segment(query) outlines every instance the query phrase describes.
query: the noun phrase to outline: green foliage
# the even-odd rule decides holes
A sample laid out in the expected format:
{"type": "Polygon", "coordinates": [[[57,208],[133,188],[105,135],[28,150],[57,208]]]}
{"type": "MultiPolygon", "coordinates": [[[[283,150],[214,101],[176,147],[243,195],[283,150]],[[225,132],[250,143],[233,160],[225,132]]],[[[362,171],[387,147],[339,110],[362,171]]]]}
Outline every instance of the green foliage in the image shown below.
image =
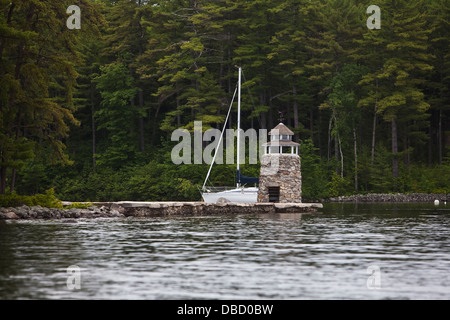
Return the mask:
{"type": "Polygon", "coordinates": [[[85,209],[90,207],[93,205],[90,203],[81,203],[75,202],[68,205],[66,205],[62,208],[67,209],[73,209],[71,208],[80,209],[85,209]]]}
{"type": "Polygon", "coordinates": [[[154,160],[146,164],[124,167],[118,170],[113,170],[108,168],[100,169],[95,173],[74,174],[69,172],[64,175],[59,174],[54,181],[58,192],[57,197],[66,201],[79,201],[80,199],[91,202],[104,201],[121,201],[125,200],[142,201],[168,201],[172,200],[187,201],[189,200],[194,201],[200,200],[200,194],[197,186],[201,185],[202,181],[206,172],[207,167],[202,165],[182,166],[178,166],[171,163],[161,163],[154,160]]]}
{"type": "Polygon", "coordinates": [[[54,192],[54,188],[47,190],[45,194],[36,194],[32,196],[20,195],[14,192],[7,194],[0,194],[0,207],[15,207],[23,205],[32,206],[39,206],[51,208],[62,208],[62,202],[56,198],[54,192]]]}
{"type": "Polygon", "coordinates": [[[331,197],[350,195],[351,181],[350,181],[346,178],[344,178],[339,175],[335,172],[333,172],[331,177],[331,181],[329,182],[327,186],[328,190],[328,195],[331,197]]]}
{"type": "Polygon", "coordinates": [[[97,128],[100,130],[104,129],[107,133],[108,139],[104,151],[97,156],[99,166],[118,168],[125,162],[133,159],[133,155],[136,151],[136,145],[128,142],[134,140],[132,134],[129,129],[133,113],[138,111],[130,105],[130,101],[134,98],[138,90],[134,85],[134,81],[125,65],[121,63],[107,65],[101,68],[101,75],[94,79],[103,99],[101,103],[101,108],[95,112],[94,116],[99,123],[97,128]]]}
{"type": "Polygon", "coordinates": [[[448,164],[440,166],[429,167],[418,165],[411,166],[407,174],[408,182],[408,191],[411,192],[436,193],[450,193],[450,187],[448,183],[448,179],[450,172],[450,167],[448,164]]]}
{"type": "Polygon", "coordinates": [[[315,200],[325,198],[329,196],[329,192],[327,188],[328,179],[326,166],[317,154],[318,150],[313,144],[311,140],[302,140],[300,148],[302,183],[302,198],[305,200],[315,200]]]}
{"type": "MultiPolygon", "coordinates": [[[[73,94],[76,84],[77,73],[74,65],[80,62],[79,51],[75,49],[79,42],[78,33],[65,28],[66,5],[69,1],[1,1],[0,6],[0,77],[0,193],[5,193],[8,170],[12,171],[13,176],[26,160],[31,158],[44,147],[48,148],[45,157],[49,163],[59,162],[71,163],[65,149],[64,139],[68,137],[70,125],[77,125],[78,121],[73,116],[74,107],[73,94]]],[[[87,33],[96,30],[94,24],[99,22],[96,6],[88,1],[84,1],[80,6],[86,18],[82,24],[87,33]]],[[[14,185],[14,178],[12,178],[12,188],[14,185]]]]}
{"type": "Polygon", "coordinates": [[[371,185],[371,189],[375,192],[380,193],[386,192],[388,190],[393,190],[394,184],[394,180],[392,176],[392,169],[390,164],[392,155],[383,144],[378,144],[376,150],[377,150],[374,163],[370,166],[369,171],[369,180],[371,185]]]}
{"type": "MultiPolygon", "coordinates": [[[[445,148],[446,134],[449,130],[450,106],[449,2],[445,0],[379,0],[382,22],[380,31],[366,29],[366,9],[373,2],[346,0],[309,0],[243,1],[231,0],[187,1],[79,0],[82,13],[82,30],[68,30],[65,25],[69,0],[0,1],[0,193],[42,194],[52,186],[60,199],[78,201],[151,200],[199,200],[197,186],[202,184],[208,169],[206,165],[175,165],[170,161],[171,133],[176,128],[192,129],[194,121],[203,121],[203,129],[221,128],[235,88],[237,72],[236,65],[243,68],[241,128],[270,129],[281,120],[296,133],[295,140],[302,141],[301,152],[304,199],[317,199],[356,192],[424,192],[449,191],[448,166],[445,161],[450,151],[445,148]]],[[[235,185],[235,165],[215,165],[210,180],[214,185],[235,185]]],[[[245,165],[242,169],[246,176],[258,176],[259,165],[245,165]]],[[[236,114],[234,108],[227,126],[236,128],[236,114]]]]}
{"type": "Polygon", "coordinates": [[[145,201],[167,201],[171,200],[175,201],[198,200],[200,199],[200,194],[196,186],[192,181],[194,178],[197,165],[190,169],[191,173],[183,172],[176,166],[172,164],[163,164],[152,162],[144,166],[134,170],[126,184],[128,191],[128,197],[131,199],[141,199],[145,201]]]}

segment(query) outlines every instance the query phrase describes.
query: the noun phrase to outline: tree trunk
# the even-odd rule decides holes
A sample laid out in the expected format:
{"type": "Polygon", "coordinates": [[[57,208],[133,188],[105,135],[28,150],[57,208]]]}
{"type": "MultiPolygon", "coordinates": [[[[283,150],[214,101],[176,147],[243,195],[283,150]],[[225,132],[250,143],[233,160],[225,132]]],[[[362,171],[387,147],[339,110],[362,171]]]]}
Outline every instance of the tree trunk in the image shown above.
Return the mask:
{"type": "MultiPolygon", "coordinates": [[[[144,116],[140,115],[138,120],[139,130],[139,141],[140,151],[143,152],[145,151],[144,134],[144,116]]],[[[142,89],[140,89],[139,92],[139,109],[142,110],[144,109],[144,93],[142,89]]]]}
{"type": "Polygon", "coordinates": [[[340,173],[341,178],[345,177],[344,176],[344,160],[343,156],[342,147],[340,136],[341,135],[337,134],[339,145],[340,161],[341,164],[340,173]]]}
{"type": "MultiPolygon", "coordinates": [[[[293,87],[293,94],[294,98],[293,109],[294,127],[296,130],[299,126],[299,122],[298,109],[298,103],[296,98],[297,92],[295,84],[293,87]]],[[[298,141],[298,135],[296,132],[295,137],[295,141],[298,141]]]]}
{"type": "Polygon", "coordinates": [[[439,115],[438,132],[438,151],[439,161],[439,165],[442,165],[443,159],[443,154],[442,150],[443,148],[442,129],[442,109],[440,109],[439,111],[439,115]]]}
{"type": "MultiPolygon", "coordinates": [[[[439,165],[442,165],[443,161],[443,139],[442,120],[443,116],[442,115],[442,105],[439,110],[438,134],[437,139],[438,137],[438,149],[439,165]]],[[[445,65],[443,57],[439,60],[441,61],[440,76],[440,82],[442,86],[440,90],[440,100],[442,104],[444,101],[444,88],[446,87],[444,84],[444,69],[445,71],[444,65],[444,63],[445,65]]]]}
{"type": "Polygon", "coordinates": [[[398,160],[397,156],[398,152],[398,140],[397,125],[395,117],[391,122],[392,138],[392,157],[393,155],[392,164],[392,169],[393,177],[397,179],[399,175],[398,160]]]}
{"type": "Polygon", "coordinates": [[[95,116],[95,112],[94,91],[94,85],[91,81],[91,88],[90,92],[91,96],[91,121],[92,141],[92,156],[93,172],[97,171],[96,170],[96,133],[95,116]]]}
{"type": "MultiPolygon", "coordinates": [[[[267,125],[266,112],[261,112],[260,116],[261,124],[261,129],[267,129],[267,125]]],[[[265,92],[263,91],[261,91],[260,96],[260,104],[265,106],[266,105],[265,92]]]]}
{"type": "Polygon", "coordinates": [[[6,176],[7,168],[5,167],[1,167],[0,170],[0,194],[5,194],[6,190],[6,176]]]}
{"type": "Polygon", "coordinates": [[[261,128],[263,129],[267,129],[267,125],[266,112],[262,112],[261,115],[261,128]]]}
{"type": "Polygon", "coordinates": [[[373,166],[374,162],[375,150],[376,136],[376,132],[377,116],[377,112],[376,110],[377,108],[375,104],[373,119],[372,137],[371,150],[371,163],[373,166]]]}
{"type": "Polygon", "coordinates": [[[331,117],[330,117],[328,129],[328,138],[327,157],[327,161],[330,161],[331,155],[331,131],[333,118],[331,117]]]}
{"type": "Polygon", "coordinates": [[[280,114],[280,116],[278,120],[280,121],[278,122],[282,122],[289,127],[290,126],[291,126],[292,121],[291,112],[291,108],[290,104],[287,104],[285,112],[284,110],[280,110],[279,116],[280,114]],[[287,113],[286,114],[284,118],[283,112],[287,113]],[[279,120],[284,119],[281,121],[279,120]]]}
{"type": "Polygon", "coordinates": [[[355,191],[358,191],[358,164],[357,145],[357,139],[356,130],[354,126],[353,129],[353,133],[354,151],[354,158],[355,164],[354,168],[355,172],[354,173],[355,191]]]}
{"type": "MultiPolygon", "coordinates": [[[[141,83],[139,90],[138,98],[139,110],[143,112],[139,116],[138,122],[139,132],[139,149],[141,152],[145,152],[144,131],[144,111],[143,113],[144,105],[144,91],[141,83]]],[[[139,36],[138,47],[139,45],[138,55],[141,56],[144,50],[144,36],[145,32],[141,22],[142,17],[142,13],[140,10],[137,19],[138,20],[139,36]]],[[[138,6],[141,7],[141,0],[138,1],[138,6]]]]}
{"type": "MultiPolygon", "coordinates": [[[[268,120],[267,118],[268,124],[268,128],[270,129],[274,128],[273,117],[273,113],[272,96],[272,92],[269,88],[270,91],[269,92],[270,99],[269,97],[269,103],[268,120]]],[[[253,122],[252,124],[252,129],[253,127],[253,122]]]]}
{"type": "Polygon", "coordinates": [[[156,137],[156,131],[158,127],[158,116],[161,105],[159,102],[154,116],[153,127],[152,139],[151,144],[154,145],[156,137]]]}
{"type": "Polygon", "coordinates": [[[375,147],[376,139],[376,130],[377,118],[377,114],[378,94],[378,78],[376,81],[376,97],[374,109],[373,121],[372,136],[371,155],[371,163],[373,166],[374,162],[375,147]]]}
{"type": "MultiPolygon", "coordinates": [[[[268,125],[269,129],[270,129],[274,128],[273,115],[273,110],[271,102],[270,101],[270,106],[268,114],[268,125]]],[[[253,118],[252,119],[253,121],[253,118]]]]}
{"type": "Polygon", "coordinates": [[[177,92],[176,96],[176,100],[177,114],[176,118],[177,120],[177,128],[180,128],[181,126],[181,116],[180,107],[179,96],[177,92]]]}
{"type": "Polygon", "coordinates": [[[433,135],[431,129],[430,130],[428,134],[428,166],[430,167],[432,166],[433,150],[433,135]]]}
{"type": "Polygon", "coordinates": [[[409,140],[407,135],[405,132],[404,143],[404,148],[403,146],[404,154],[404,161],[405,167],[409,169],[410,162],[409,145],[409,140]]]}
{"type": "Polygon", "coordinates": [[[318,140],[319,152],[321,158],[322,156],[322,147],[321,130],[321,117],[322,119],[321,114],[322,114],[320,109],[318,109],[318,119],[317,123],[318,129],[318,133],[317,138],[318,136],[318,140]]]}
{"type": "Polygon", "coordinates": [[[12,171],[11,175],[10,192],[13,192],[15,188],[16,178],[16,168],[13,168],[12,171]]]}

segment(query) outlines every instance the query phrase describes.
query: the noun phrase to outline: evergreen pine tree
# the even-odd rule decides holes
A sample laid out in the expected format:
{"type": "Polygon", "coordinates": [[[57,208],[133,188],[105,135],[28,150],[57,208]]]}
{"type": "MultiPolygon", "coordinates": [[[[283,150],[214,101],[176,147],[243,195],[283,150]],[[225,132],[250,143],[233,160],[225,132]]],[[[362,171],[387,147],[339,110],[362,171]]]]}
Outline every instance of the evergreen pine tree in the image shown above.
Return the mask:
{"type": "MultiPolygon", "coordinates": [[[[74,108],[73,93],[75,88],[77,75],[74,67],[81,62],[78,50],[79,30],[68,29],[66,25],[68,1],[45,0],[47,1],[29,0],[25,1],[0,1],[0,73],[1,77],[0,98],[0,193],[5,193],[8,169],[12,169],[10,186],[12,190],[15,183],[15,170],[36,152],[33,147],[44,149],[48,147],[51,152],[45,152],[45,161],[50,163],[60,161],[67,163],[71,162],[65,151],[64,139],[68,137],[69,125],[79,123],[73,116],[74,108]]],[[[81,1],[80,6],[85,16],[83,26],[86,33],[96,29],[95,24],[100,21],[96,6],[87,1],[81,1]]]]}
{"type": "MultiPolygon", "coordinates": [[[[424,10],[424,1],[412,1],[401,0],[392,2],[386,0],[380,4],[382,11],[382,25],[380,30],[367,30],[365,36],[369,56],[376,55],[382,65],[380,69],[371,71],[364,77],[362,84],[369,83],[371,90],[367,92],[373,92],[373,82],[376,81],[379,98],[377,105],[377,113],[382,115],[384,120],[390,123],[391,132],[392,166],[392,173],[394,178],[398,178],[399,174],[399,133],[407,137],[416,134],[416,130],[408,131],[414,127],[407,127],[413,124],[422,123],[426,116],[426,112],[429,106],[420,87],[424,83],[423,74],[430,71],[433,67],[429,64],[432,57],[427,51],[428,47],[427,41],[431,30],[426,25],[426,14],[424,10]],[[373,49],[378,49],[376,53],[373,49]]],[[[407,142],[404,140],[404,150],[407,150],[407,142]]]]}

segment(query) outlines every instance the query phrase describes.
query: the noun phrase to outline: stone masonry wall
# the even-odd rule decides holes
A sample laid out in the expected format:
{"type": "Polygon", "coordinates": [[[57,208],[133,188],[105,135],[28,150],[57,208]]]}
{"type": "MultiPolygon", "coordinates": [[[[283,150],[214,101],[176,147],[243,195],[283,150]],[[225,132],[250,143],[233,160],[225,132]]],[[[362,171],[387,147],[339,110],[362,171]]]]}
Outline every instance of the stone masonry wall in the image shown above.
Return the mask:
{"type": "Polygon", "coordinates": [[[40,206],[0,207],[0,224],[5,220],[37,220],[41,219],[54,220],[60,220],[64,222],[74,222],[78,219],[105,218],[137,218],[171,216],[200,216],[223,215],[248,214],[311,213],[317,212],[318,209],[323,208],[321,204],[302,204],[250,203],[245,203],[233,204],[229,203],[219,204],[213,204],[201,202],[131,202],[119,203],[104,203],[84,209],[78,209],[74,208],[70,209],[44,208],[40,206]]]}
{"type": "Polygon", "coordinates": [[[344,196],[329,198],[323,201],[330,202],[385,202],[420,203],[432,203],[436,200],[439,200],[441,202],[450,202],[450,194],[434,194],[416,193],[404,194],[400,193],[394,194],[381,194],[369,193],[371,194],[359,195],[344,196]]]}
{"type": "Polygon", "coordinates": [[[261,163],[258,197],[258,202],[269,202],[269,198],[268,187],[280,187],[280,194],[279,203],[298,203],[302,202],[301,197],[301,190],[302,184],[301,177],[300,156],[293,154],[266,154],[262,156],[261,163]]]}

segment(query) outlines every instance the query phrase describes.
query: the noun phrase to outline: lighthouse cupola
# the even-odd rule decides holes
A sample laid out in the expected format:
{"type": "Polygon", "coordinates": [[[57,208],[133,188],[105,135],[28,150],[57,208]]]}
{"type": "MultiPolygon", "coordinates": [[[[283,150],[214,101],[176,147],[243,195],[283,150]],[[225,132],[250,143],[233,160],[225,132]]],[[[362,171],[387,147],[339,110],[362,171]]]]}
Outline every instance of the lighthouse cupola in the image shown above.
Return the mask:
{"type": "Polygon", "coordinates": [[[300,144],[293,141],[294,133],[286,126],[282,123],[280,123],[269,132],[269,141],[263,145],[264,149],[264,154],[261,159],[261,165],[259,181],[258,202],[301,203],[301,178],[299,148],[300,144]]]}

